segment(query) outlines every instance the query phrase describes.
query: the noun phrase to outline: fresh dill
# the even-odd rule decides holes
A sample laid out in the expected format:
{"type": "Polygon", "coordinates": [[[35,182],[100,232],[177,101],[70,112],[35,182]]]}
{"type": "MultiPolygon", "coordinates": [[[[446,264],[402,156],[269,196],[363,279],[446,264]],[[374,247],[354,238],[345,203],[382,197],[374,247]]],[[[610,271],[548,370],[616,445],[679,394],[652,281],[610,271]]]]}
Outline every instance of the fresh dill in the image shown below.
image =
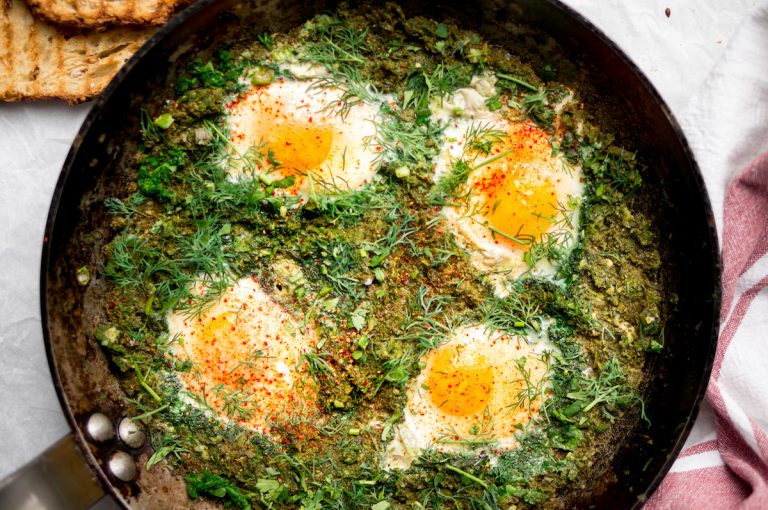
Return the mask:
{"type": "Polygon", "coordinates": [[[380,164],[386,163],[394,169],[404,165],[431,171],[431,162],[438,152],[437,140],[442,131],[441,127],[431,123],[416,125],[403,119],[400,113],[385,107],[382,119],[376,123],[376,138],[369,143],[378,146],[383,150],[378,152],[377,158],[380,164]]]}
{"type": "Polygon", "coordinates": [[[416,219],[408,212],[404,211],[399,222],[392,225],[384,236],[371,243],[364,243],[362,247],[373,255],[368,263],[368,267],[375,268],[382,264],[386,258],[390,255],[393,249],[399,245],[407,245],[413,247],[413,244],[409,237],[420,229],[413,225],[416,219]]]}
{"type": "Polygon", "coordinates": [[[461,156],[451,162],[451,168],[440,177],[430,198],[431,202],[438,205],[450,204],[454,200],[466,199],[469,195],[469,191],[464,191],[464,185],[471,174],[476,170],[510,154],[512,149],[490,155],[492,146],[507,137],[505,133],[488,124],[482,123],[473,123],[468,129],[465,137],[466,141],[461,156]]]}
{"type": "Polygon", "coordinates": [[[430,72],[423,69],[414,69],[406,79],[406,87],[403,94],[402,105],[402,110],[413,110],[415,118],[415,125],[420,126],[426,124],[430,118],[431,112],[430,105],[433,99],[440,101],[447,95],[457,89],[470,83],[471,77],[471,70],[465,66],[459,65],[448,66],[438,62],[430,72]]]}
{"type": "Polygon", "coordinates": [[[369,185],[358,191],[343,191],[336,188],[317,190],[313,184],[309,198],[309,210],[314,210],[328,217],[332,224],[338,223],[343,224],[352,224],[358,221],[368,213],[372,211],[378,211],[393,207],[395,200],[391,193],[384,187],[375,185],[369,185]]]}
{"type": "Polygon", "coordinates": [[[211,389],[214,394],[221,402],[221,406],[223,411],[227,416],[247,420],[251,419],[255,411],[255,407],[250,405],[255,395],[254,393],[248,393],[244,388],[236,389],[232,389],[227,387],[222,384],[220,384],[211,389]]]}
{"type": "Polygon", "coordinates": [[[572,385],[572,390],[567,393],[566,397],[574,402],[575,406],[581,409],[577,412],[586,413],[593,408],[599,405],[603,417],[611,422],[615,420],[615,412],[620,409],[625,409],[629,407],[639,407],[641,419],[650,423],[645,411],[645,405],[641,396],[627,382],[625,373],[615,357],[612,357],[602,368],[596,376],[592,378],[586,376],[577,378],[572,385]]]}
{"type": "Polygon", "coordinates": [[[146,197],[139,193],[134,193],[124,200],[121,200],[117,198],[108,198],[104,200],[104,205],[109,213],[114,216],[120,216],[126,219],[130,219],[134,214],[143,215],[139,208],[146,201],[146,197]]]}
{"type": "Polygon", "coordinates": [[[579,143],[575,154],[572,152],[568,154],[570,160],[580,162],[586,175],[592,178],[594,183],[590,189],[592,197],[600,201],[613,201],[609,191],[614,190],[622,194],[628,194],[637,190],[642,183],[641,167],[637,160],[636,154],[608,144],[605,140],[597,139],[584,139],[579,143]]]}
{"type": "Polygon", "coordinates": [[[342,304],[352,304],[358,301],[362,295],[362,283],[359,278],[351,275],[359,272],[361,265],[359,254],[356,254],[354,248],[348,243],[341,240],[316,240],[316,252],[322,262],[320,269],[322,277],[330,284],[334,291],[335,295],[342,299],[342,304]]]}
{"type": "Polygon", "coordinates": [[[367,34],[367,29],[359,30],[351,26],[344,21],[337,18],[328,18],[313,24],[310,29],[314,41],[305,45],[302,52],[303,59],[310,62],[315,62],[323,65],[331,71],[335,71],[344,75],[351,69],[355,69],[366,62],[365,53],[369,51],[366,40],[367,34]]]}
{"type": "MultiPolygon", "coordinates": [[[[537,380],[534,380],[531,373],[531,369],[527,365],[527,357],[521,357],[516,360],[516,367],[521,377],[519,381],[523,383],[515,401],[513,407],[526,410],[529,416],[533,416],[533,405],[537,400],[544,401],[545,383],[547,378],[546,374],[541,377],[537,380]]],[[[545,356],[543,361],[548,362],[548,356],[545,356]]]]}
{"type": "Polygon", "coordinates": [[[494,297],[487,298],[481,305],[481,314],[483,318],[483,322],[495,328],[513,335],[519,335],[529,328],[535,331],[541,331],[543,312],[539,303],[526,293],[522,284],[516,282],[508,285],[509,294],[504,298],[494,297]]]}
{"type": "Polygon", "coordinates": [[[357,106],[365,104],[378,103],[378,91],[369,84],[364,83],[358,72],[353,69],[348,69],[344,75],[321,76],[314,80],[308,91],[313,94],[316,91],[328,89],[339,89],[342,93],[338,100],[329,104],[324,108],[323,112],[337,113],[342,119],[346,118],[349,112],[357,106]]]}
{"type": "Polygon", "coordinates": [[[335,371],[328,360],[331,356],[330,352],[322,351],[323,352],[305,353],[301,355],[300,362],[306,362],[310,374],[318,380],[322,376],[331,376],[335,374],[335,371]]]}
{"type": "Polygon", "coordinates": [[[403,327],[404,333],[397,339],[415,343],[420,352],[436,348],[443,343],[453,328],[453,324],[445,317],[445,306],[450,304],[451,299],[446,296],[429,296],[429,289],[425,286],[420,286],[414,300],[410,305],[411,313],[407,322],[403,327]]]}
{"type": "Polygon", "coordinates": [[[532,240],[524,256],[524,260],[528,266],[528,273],[537,268],[538,264],[545,259],[555,268],[557,278],[568,279],[573,272],[568,266],[573,250],[579,239],[579,231],[576,224],[579,209],[581,205],[580,200],[571,196],[568,201],[564,203],[558,201],[553,216],[546,219],[551,223],[550,227],[537,238],[532,240]]]}
{"type": "Polygon", "coordinates": [[[451,428],[436,439],[435,444],[458,445],[462,445],[474,448],[483,447],[497,443],[493,433],[493,415],[489,407],[486,406],[483,410],[481,417],[470,426],[469,435],[465,437],[453,428],[451,428]]]}

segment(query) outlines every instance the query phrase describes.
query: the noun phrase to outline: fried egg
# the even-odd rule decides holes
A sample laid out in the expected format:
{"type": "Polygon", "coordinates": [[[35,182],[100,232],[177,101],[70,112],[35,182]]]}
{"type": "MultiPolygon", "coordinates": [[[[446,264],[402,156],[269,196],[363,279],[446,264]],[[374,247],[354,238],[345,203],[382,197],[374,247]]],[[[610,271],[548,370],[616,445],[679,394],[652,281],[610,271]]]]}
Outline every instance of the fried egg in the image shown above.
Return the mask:
{"type": "Polygon", "coordinates": [[[472,263],[478,270],[489,273],[499,295],[504,295],[504,277],[516,278],[527,272],[550,277],[557,271],[547,259],[533,260],[525,255],[538,243],[553,242],[566,251],[574,243],[578,229],[578,210],[583,191],[581,169],[571,166],[559,155],[553,155],[549,134],[528,120],[510,120],[488,110],[484,101],[489,85],[487,81],[476,80],[473,88],[460,89],[435,115],[447,123],[441,152],[435,166],[435,180],[439,182],[460,167],[469,175],[454,193],[461,198],[444,207],[442,213],[462,246],[469,252],[472,263]]]}
{"type": "MultiPolygon", "coordinates": [[[[318,410],[316,390],[302,363],[302,355],[313,348],[317,340],[315,332],[310,328],[300,328],[290,314],[265,291],[256,278],[247,277],[240,280],[220,296],[219,300],[198,316],[190,316],[182,312],[172,312],[167,319],[170,334],[174,340],[169,349],[177,360],[190,366],[189,372],[178,371],[188,402],[216,414],[224,422],[234,421],[264,434],[271,434],[274,426],[286,420],[312,416],[318,410]]],[[[198,284],[195,291],[204,292],[204,285],[198,284]]]]}
{"type": "Polygon", "coordinates": [[[407,403],[403,411],[403,422],[395,427],[393,440],[387,445],[385,461],[388,468],[407,468],[420,453],[428,448],[451,452],[469,451],[480,446],[492,454],[516,446],[515,432],[538,414],[547,391],[548,353],[553,347],[546,337],[546,332],[526,338],[513,337],[498,330],[490,330],[481,325],[458,327],[444,344],[432,350],[421,359],[423,370],[411,383],[407,393],[407,403]]]}
{"type": "Polygon", "coordinates": [[[351,104],[345,103],[344,89],[327,87],[316,78],[302,81],[280,78],[264,86],[253,86],[243,97],[226,106],[229,111],[228,124],[232,148],[240,157],[234,167],[229,170],[232,178],[252,173],[264,180],[274,181],[290,177],[295,179],[292,186],[277,191],[282,194],[307,196],[311,193],[322,193],[337,190],[359,190],[374,178],[378,150],[374,141],[376,134],[375,121],[379,112],[378,106],[361,100],[351,104]]]}

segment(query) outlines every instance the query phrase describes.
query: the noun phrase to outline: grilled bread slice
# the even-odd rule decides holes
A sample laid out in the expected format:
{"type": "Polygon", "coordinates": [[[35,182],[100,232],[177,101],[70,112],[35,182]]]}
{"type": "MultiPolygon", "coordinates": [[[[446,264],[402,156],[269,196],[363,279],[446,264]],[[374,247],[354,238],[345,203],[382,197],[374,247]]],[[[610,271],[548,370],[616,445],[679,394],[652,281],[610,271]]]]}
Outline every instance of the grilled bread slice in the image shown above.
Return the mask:
{"type": "Polygon", "coordinates": [[[190,0],[26,0],[28,5],[36,15],[55,23],[79,27],[87,27],[91,28],[107,25],[161,25],[170,18],[177,6],[190,0]]]}
{"type": "Polygon", "coordinates": [[[33,17],[23,0],[0,0],[0,100],[11,101],[30,99],[61,98],[71,103],[81,102],[99,93],[107,84],[122,65],[143,43],[154,32],[155,28],[115,28],[99,31],[82,32],[62,29],[33,17]]]}

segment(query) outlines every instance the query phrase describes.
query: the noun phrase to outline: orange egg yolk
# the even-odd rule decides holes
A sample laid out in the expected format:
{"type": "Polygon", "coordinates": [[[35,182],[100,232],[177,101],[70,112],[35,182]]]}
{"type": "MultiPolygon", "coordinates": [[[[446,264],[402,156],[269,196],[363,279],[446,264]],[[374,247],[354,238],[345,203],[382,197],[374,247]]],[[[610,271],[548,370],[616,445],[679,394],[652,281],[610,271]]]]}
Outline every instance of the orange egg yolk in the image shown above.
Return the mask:
{"type": "Polygon", "coordinates": [[[495,242],[526,251],[532,242],[540,240],[542,235],[552,226],[552,220],[556,212],[555,199],[555,192],[551,183],[547,179],[539,184],[516,179],[510,173],[504,174],[494,169],[489,176],[481,178],[474,187],[481,190],[483,197],[483,205],[480,213],[486,220],[495,242]]]}
{"type": "Polygon", "coordinates": [[[431,369],[426,384],[428,393],[433,405],[447,414],[455,416],[467,416],[482,410],[488,404],[494,381],[493,376],[484,357],[475,354],[468,359],[462,359],[459,348],[433,350],[431,369]]]}
{"type": "Polygon", "coordinates": [[[527,251],[532,242],[540,240],[542,235],[550,229],[557,211],[557,197],[555,187],[550,178],[542,175],[544,169],[551,164],[551,147],[546,133],[534,126],[513,124],[504,140],[496,143],[489,155],[471,154],[482,167],[475,170],[468,181],[472,194],[477,201],[482,222],[490,231],[490,235],[496,243],[515,249],[527,251]],[[493,156],[504,154],[498,159],[493,160],[493,156]],[[482,165],[483,160],[489,161],[488,165],[482,165]]]}
{"type": "Polygon", "coordinates": [[[319,168],[328,157],[332,145],[334,134],[332,129],[321,125],[304,124],[288,121],[273,126],[269,131],[265,133],[263,139],[266,145],[264,152],[271,151],[275,160],[286,170],[284,174],[292,175],[299,174],[306,174],[311,170],[319,168]]]}
{"type": "Polygon", "coordinates": [[[213,382],[233,388],[241,386],[245,383],[257,384],[258,381],[253,380],[255,375],[254,364],[250,362],[249,358],[253,358],[248,340],[244,332],[236,327],[228,318],[231,314],[210,316],[208,321],[201,324],[200,336],[203,341],[201,345],[197,345],[193,356],[203,367],[204,372],[213,382]]]}
{"type": "Polygon", "coordinates": [[[248,332],[237,326],[236,316],[233,312],[219,315],[204,315],[199,325],[198,336],[202,341],[188,346],[190,356],[205,383],[200,388],[209,404],[230,414],[226,400],[222,395],[234,392],[239,392],[252,397],[244,397],[247,401],[246,406],[257,412],[266,414],[283,412],[295,404],[294,399],[306,397],[300,392],[291,390],[291,385],[284,375],[278,372],[275,366],[277,360],[269,350],[276,347],[270,341],[260,342],[258,350],[250,340],[248,332]]]}

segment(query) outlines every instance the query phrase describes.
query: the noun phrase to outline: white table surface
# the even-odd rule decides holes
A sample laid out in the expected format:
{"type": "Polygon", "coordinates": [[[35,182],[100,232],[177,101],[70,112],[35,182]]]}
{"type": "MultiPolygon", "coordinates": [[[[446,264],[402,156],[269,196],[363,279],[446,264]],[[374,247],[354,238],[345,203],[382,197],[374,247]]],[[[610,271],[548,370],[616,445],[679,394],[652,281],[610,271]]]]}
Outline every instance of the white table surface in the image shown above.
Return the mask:
{"type": "MultiPolygon", "coordinates": [[[[39,307],[39,271],[42,239],[51,195],[71,142],[90,108],[89,103],[72,107],[56,102],[0,104],[0,269],[0,480],[32,459],[69,431],[53,388],[43,345],[39,307]]],[[[583,14],[615,41],[643,70],[678,117],[683,116],[690,97],[704,81],[735,30],[750,10],[760,4],[761,0],[564,0],[583,14]],[[670,18],[665,15],[665,8],[670,8],[670,18]]]]}

